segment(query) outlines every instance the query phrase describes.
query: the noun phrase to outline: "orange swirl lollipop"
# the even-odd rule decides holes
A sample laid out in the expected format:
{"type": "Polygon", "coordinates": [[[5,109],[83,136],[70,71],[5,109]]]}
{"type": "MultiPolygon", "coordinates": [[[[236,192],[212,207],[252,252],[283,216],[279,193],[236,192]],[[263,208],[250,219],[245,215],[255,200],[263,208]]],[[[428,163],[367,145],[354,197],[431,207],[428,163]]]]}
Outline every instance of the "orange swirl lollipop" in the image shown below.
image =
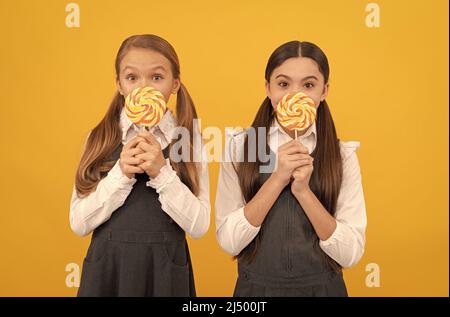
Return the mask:
{"type": "Polygon", "coordinates": [[[279,122],[282,126],[290,130],[295,130],[295,138],[297,138],[297,130],[302,131],[309,128],[315,120],[316,116],[316,110],[314,102],[311,98],[302,92],[299,92],[294,94],[290,93],[286,94],[280,101],[277,106],[276,110],[276,114],[279,122]]]}
{"type": "Polygon", "coordinates": [[[126,97],[125,104],[125,111],[129,119],[134,123],[148,129],[159,122],[164,114],[166,109],[166,105],[162,93],[152,87],[140,87],[135,89],[126,97]]]}

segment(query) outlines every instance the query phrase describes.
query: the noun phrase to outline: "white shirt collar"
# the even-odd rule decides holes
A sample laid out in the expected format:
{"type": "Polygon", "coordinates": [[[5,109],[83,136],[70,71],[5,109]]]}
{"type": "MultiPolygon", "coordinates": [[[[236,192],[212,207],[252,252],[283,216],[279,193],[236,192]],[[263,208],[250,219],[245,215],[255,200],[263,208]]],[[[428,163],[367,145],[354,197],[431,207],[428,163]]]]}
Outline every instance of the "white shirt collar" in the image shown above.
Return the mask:
{"type": "MultiPolygon", "coordinates": [[[[289,136],[282,128],[279,123],[275,116],[274,118],[271,125],[274,128],[269,131],[269,135],[273,134],[276,132],[278,132],[289,136]]],[[[308,137],[312,134],[313,134],[314,138],[315,138],[317,134],[316,129],[316,121],[314,121],[314,122],[307,130],[304,134],[297,138],[304,139],[308,137]]]]}
{"type": "MultiPolygon", "coordinates": [[[[164,114],[159,123],[154,126],[150,128],[150,132],[154,132],[155,130],[159,130],[164,136],[167,142],[170,143],[172,139],[172,133],[173,129],[177,124],[172,112],[168,107],[164,114]]],[[[142,128],[131,122],[131,121],[126,114],[124,106],[121,111],[120,118],[120,126],[122,130],[122,141],[125,142],[127,137],[128,132],[132,129],[138,133],[142,128]]]]}
{"type": "MultiPolygon", "coordinates": [[[[283,129],[276,118],[276,116],[274,116],[269,133],[269,139],[272,150],[274,150],[273,148],[286,142],[292,139],[283,129]],[[277,136],[277,143],[273,143],[276,141],[271,136],[277,136]]],[[[316,146],[317,137],[316,126],[316,120],[307,130],[304,134],[297,137],[302,143],[304,145],[308,148],[310,154],[313,152],[316,146]]]]}

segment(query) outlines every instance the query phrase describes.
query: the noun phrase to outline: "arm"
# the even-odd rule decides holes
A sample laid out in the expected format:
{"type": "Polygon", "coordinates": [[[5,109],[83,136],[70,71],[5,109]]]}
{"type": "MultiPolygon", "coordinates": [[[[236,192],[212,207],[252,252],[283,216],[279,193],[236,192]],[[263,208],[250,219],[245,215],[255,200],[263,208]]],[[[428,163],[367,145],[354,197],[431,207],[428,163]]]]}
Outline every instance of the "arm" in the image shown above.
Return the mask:
{"type": "Polygon", "coordinates": [[[71,229],[79,236],[86,236],[111,217],[112,213],[122,205],[131,191],[136,179],[130,179],[122,173],[118,160],[114,166],[103,179],[99,182],[95,191],[91,193],[86,197],[79,198],[74,187],[71,200],[70,213],[69,217],[71,229]]]}
{"type": "Polygon", "coordinates": [[[215,205],[216,215],[216,237],[223,250],[234,256],[238,255],[256,236],[260,230],[260,226],[256,227],[249,222],[244,213],[244,209],[245,203],[241,191],[238,178],[231,162],[223,162],[220,166],[215,205]]]}
{"type": "Polygon", "coordinates": [[[355,265],[360,259],[364,252],[366,220],[366,212],[359,165],[355,151],[359,144],[355,143],[349,143],[346,147],[344,156],[343,167],[343,179],[337,205],[336,212],[334,217],[330,215],[317,198],[309,189],[299,193],[294,194],[310,220],[320,239],[319,244],[323,251],[345,268],[349,268],[355,265]]]}
{"type": "Polygon", "coordinates": [[[237,135],[233,138],[233,133],[226,129],[226,134],[225,151],[222,156],[222,162],[220,165],[218,183],[216,193],[215,209],[216,237],[220,246],[226,252],[234,256],[238,255],[255,237],[258,233],[261,227],[256,227],[249,223],[244,214],[244,208],[245,204],[240,187],[239,180],[232,163],[237,156],[235,153],[238,146],[234,143],[242,143],[244,135],[237,135]]]}
{"type": "MultiPolygon", "coordinates": [[[[285,161],[284,155],[281,155],[281,171],[274,172],[269,178],[261,187],[255,196],[246,204],[245,204],[240,187],[239,179],[233,166],[233,158],[240,157],[237,153],[242,150],[245,134],[239,134],[234,137],[227,138],[225,148],[228,152],[223,156],[228,158],[223,160],[219,173],[219,178],[216,197],[216,233],[218,241],[222,248],[228,253],[232,255],[237,255],[253,240],[259,231],[260,227],[271,208],[281,192],[288,182],[290,178],[286,177],[287,181],[283,182],[283,178],[278,174],[283,173],[289,176],[286,172],[286,166],[292,164],[285,161]],[[231,157],[227,155],[234,153],[231,157]]],[[[283,151],[289,150],[286,144],[283,151]]]]}
{"type": "Polygon", "coordinates": [[[186,232],[191,236],[196,239],[200,238],[209,230],[210,218],[209,179],[208,166],[206,158],[206,153],[202,146],[203,158],[198,166],[199,180],[199,195],[195,196],[185,184],[181,180],[171,166],[169,158],[165,159],[167,163],[161,169],[158,175],[147,182],[147,186],[155,188],[158,194],[162,209],[186,232]]]}
{"type": "MultiPolygon", "coordinates": [[[[138,168],[129,164],[137,164],[136,159],[132,156],[141,151],[134,146],[142,139],[138,138],[134,138],[127,143],[123,148],[120,158],[104,178],[100,180],[94,192],[85,197],[78,197],[74,186],[72,195],[69,218],[72,230],[78,235],[85,236],[110,218],[112,213],[122,205],[131,191],[136,179],[134,178],[135,172],[143,172],[138,168]]],[[[84,146],[85,149],[90,132],[84,146]]]]}
{"type": "Polygon", "coordinates": [[[293,192],[294,195],[303,208],[306,214],[314,228],[320,240],[327,240],[332,234],[336,228],[336,221],[334,217],[330,215],[312,191],[309,188],[302,192],[293,192]]]}
{"type": "Polygon", "coordinates": [[[302,151],[309,151],[305,148],[302,148],[302,146],[297,140],[293,140],[278,147],[276,167],[266,182],[261,187],[252,199],[248,203],[245,207],[244,214],[252,225],[256,226],[260,226],[263,222],[268,213],[282,191],[290,182],[293,171],[304,163],[302,151]]]}
{"type": "Polygon", "coordinates": [[[248,203],[244,208],[244,215],[252,225],[256,227],[261,226],[263,222],[269,211],[279,196],[285,185],[275,178],[273,174],[267,179],[256,194],[248,203]]]}

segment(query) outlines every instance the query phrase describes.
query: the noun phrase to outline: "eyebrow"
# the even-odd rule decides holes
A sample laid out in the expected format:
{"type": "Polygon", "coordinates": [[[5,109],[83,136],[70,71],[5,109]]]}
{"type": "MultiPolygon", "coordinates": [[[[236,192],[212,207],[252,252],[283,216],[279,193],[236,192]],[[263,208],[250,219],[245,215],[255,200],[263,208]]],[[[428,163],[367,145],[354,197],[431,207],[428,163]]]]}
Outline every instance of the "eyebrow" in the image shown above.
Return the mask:
{"type": "MultiPolygon", "coordinates": [[[[318,81],[320,80],[316,77],[317,76],[311,75],[306,77],[305,77],[300,81],[304,81],[310,79],[314,79],[318,81]]],[[[288,76],[283,74],[280,74],[275,77],[275,79],[276,79],[280,77],[284,77],[288,79],[288,80],[292,80],[293,79],[288,76]]]]}
{"type": "MultiPolygon", "coordinates": [[[[164,71],[166,71],[166,70],[162,65],[158,65],[150,69],[153,71],[160,69],[164,71]]],[[[133,70],[137,70],[137,68],[133,66],[129,65],[128,65],[124,67],[123,70],[124,71],[128,68],[133,70]]]]}

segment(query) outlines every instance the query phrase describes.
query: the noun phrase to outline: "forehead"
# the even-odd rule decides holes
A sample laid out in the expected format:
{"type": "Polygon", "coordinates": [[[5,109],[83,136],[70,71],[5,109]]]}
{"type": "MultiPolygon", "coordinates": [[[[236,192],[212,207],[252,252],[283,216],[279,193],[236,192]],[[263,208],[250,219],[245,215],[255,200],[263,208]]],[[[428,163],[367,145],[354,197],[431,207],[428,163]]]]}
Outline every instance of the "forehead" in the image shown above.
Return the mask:
{"type": "Polygon", "coordinates": [[[273,78],[281,74],[285,75],[295,80],[297,79],[300,80],[308,76],[315,76],[321,80],[323,80],[323,75],[320,73],[318,65],[313,59],[305,57],[293,57],[295,58],[290,58],[285,61],[279,66],[275,68],[271,76],[273,78]]]}
{"type": "Polygon", "coordinates": [[[140,48],[130,48],[126,53],[122,59],[120,63],[120,70],[122,71],[125,67],[130,66],[139,70],[145,71],[153,69],[159,66],[163,67],[166,71],[170,71],[171,67],[170,62],[167,58],[160,53],[153,50],[140,48]]]}

